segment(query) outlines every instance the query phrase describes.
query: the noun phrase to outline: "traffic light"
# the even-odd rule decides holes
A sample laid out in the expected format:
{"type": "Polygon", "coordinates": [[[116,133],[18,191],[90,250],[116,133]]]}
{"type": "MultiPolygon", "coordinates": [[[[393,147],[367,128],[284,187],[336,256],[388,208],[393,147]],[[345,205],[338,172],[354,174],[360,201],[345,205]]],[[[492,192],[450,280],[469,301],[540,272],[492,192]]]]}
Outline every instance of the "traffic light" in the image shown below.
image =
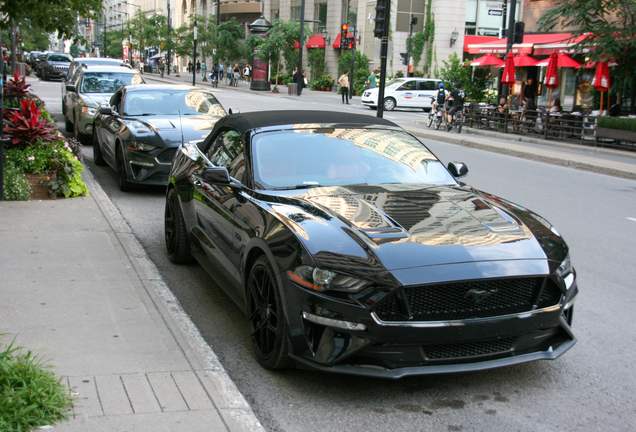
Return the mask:
{"type": "Polygon", "coordinates": [[[341,30],[341,41],[345,42],[347,37],[349,25],[347,24],[343,24],[341,30]]]}
{"type": "Polygon", "coordinates": [[[378,0],[375,8],[376,12],[375,21],[374,36],[377,38],[382,38],[388,25],[387,19],[388,15],[387,2],[389,0],[378,0]]]}
{"type": "Polygon", "coordinates": [[[516,22],[514,28],[514,34],[513,43],[518,44],[519,44],[523,43],[524,31],[525,26],[524,22],[516,22]]]}
{"type": "Polygon", "coordinates": [[[347,37],[346,40],[346,49],[352,50],[353,49],[354,49],[355,42],[355,38],[353,37],[347,37]]]}
{"type": "Polygon", "coordinates": [[[403,63],[401,64],[407,65],[409,64],[408,53],[409,52],[404,52],[406,53],[400,53],[400,55],[402,58],[401,62],[403,63]]]}

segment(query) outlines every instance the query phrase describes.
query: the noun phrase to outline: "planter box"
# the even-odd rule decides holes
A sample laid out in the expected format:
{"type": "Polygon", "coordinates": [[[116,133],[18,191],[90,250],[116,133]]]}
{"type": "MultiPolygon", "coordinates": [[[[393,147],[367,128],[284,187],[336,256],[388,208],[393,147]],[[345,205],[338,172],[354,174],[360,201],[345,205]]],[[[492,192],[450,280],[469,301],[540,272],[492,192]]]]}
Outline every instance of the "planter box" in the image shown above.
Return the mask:
{"type": "Polygon", "coordinates": [[[636,132],[624,130],[599,127],[597,127],[596,132],[598,138],[606,138],[624,141],[636,142],[636,132]]]}
{"type": "MultiPolygon", "coordinates": [[[[42,200],[57,199],[57,193],[49,193],[50,187],[44,184],[49,176],[50,175],[44,174],[30,174],[25,174],[26,179],[30,186],[30,192],[32,200],[42,200]]],[[[55,177],[55,174],[51,174],[52,177],[55,177]]]]}

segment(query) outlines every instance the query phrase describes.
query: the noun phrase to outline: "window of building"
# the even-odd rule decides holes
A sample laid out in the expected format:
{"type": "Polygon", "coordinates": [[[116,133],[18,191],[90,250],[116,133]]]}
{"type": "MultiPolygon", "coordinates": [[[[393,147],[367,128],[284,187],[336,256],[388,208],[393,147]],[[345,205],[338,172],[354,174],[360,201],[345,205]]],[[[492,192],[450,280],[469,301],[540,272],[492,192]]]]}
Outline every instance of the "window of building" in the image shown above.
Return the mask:
{"type": "Polygon", "coordinates": [[[314,28],[313,30],[315,34],[320,34],[324,28],[325,30],[327,26],[327,9],[328,5],[325,1],[325,3],[318,3],[314,4],[314,19],[320,20],[322,23],[314,23],[314,28]]]}
{"type": "Polygon", "coordinates": [[[396,27],[396,31],[410,32],[410,27],[411,17],[417,18],[417,23],[413,28],[414,33],[423,31],[424,21],[424,12],[425,6],[423,0],[398,0],[397,8],[396,27]]]}

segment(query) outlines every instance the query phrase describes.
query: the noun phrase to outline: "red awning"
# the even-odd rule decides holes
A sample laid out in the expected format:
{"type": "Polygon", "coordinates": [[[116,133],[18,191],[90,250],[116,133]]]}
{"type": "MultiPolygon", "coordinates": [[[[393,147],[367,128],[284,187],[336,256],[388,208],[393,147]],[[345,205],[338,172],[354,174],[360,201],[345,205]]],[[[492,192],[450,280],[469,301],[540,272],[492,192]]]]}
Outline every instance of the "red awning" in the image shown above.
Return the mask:
{"type": "MultiPolygon", "coordinates": [[[[515,54],[520,54],[549,55],[553,49],[546,53],[537,52],[536,47],[554,44],[562,44],[571,43],[572,37],[571,33],[554,33],[552,34],[526,34],[523,39],[523,43],[519,44],[513,44],[512,51],[515,54]]],[[[470,54],[483,54],[487,53],[502,54],[506,52],[507,39],[496,39],[483,43],[465,43],[465,50],[470,54]]]]}
{"type": "Polygon", "coordinates": [[[464,52],[468,52],[468,45],[471,45],[487,43],[496,43],[499,41],[499,37],[486,36],[464,35],[464,52]]]}
{"type": "MultiPolygon", "coordinates": [[[[341,45],[341,35],[339,32],[336,37],[333,44],[333,48],[342,48],[341,45]]],[[[351,33],[347,33],[347,37],[353,37],[353,34],[351,33]]],[[[354,43],[355,45],[355,42],[354,43]]]]}
{"type": "Polygon", "coordinates": [[[306,44],[307,49],[308,48],[325,48],[325,39],[323,38],[321,34],[313,34],[308,40],[306,44]]]}

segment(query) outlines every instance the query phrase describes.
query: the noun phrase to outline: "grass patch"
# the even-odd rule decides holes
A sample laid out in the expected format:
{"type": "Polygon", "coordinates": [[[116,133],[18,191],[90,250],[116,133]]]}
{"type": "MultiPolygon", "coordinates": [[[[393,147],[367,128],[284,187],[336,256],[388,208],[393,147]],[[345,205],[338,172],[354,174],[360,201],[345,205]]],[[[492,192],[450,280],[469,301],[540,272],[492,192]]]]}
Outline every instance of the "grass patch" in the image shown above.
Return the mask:
{"type": "Polygon", "coordinates": [[[21,347],[15,347],[15,337],[12,342],[7,345],[0,343],[0,431],[7,432],[13,432],[30,431],[38,426],[51,425],[67,418],[67,413],[72,404],[69,388],[61,384],[61,378],[57,378],[47,365],[43,364],[39,356],[35,355],[30,351],[26,351],[21,347]]]}

